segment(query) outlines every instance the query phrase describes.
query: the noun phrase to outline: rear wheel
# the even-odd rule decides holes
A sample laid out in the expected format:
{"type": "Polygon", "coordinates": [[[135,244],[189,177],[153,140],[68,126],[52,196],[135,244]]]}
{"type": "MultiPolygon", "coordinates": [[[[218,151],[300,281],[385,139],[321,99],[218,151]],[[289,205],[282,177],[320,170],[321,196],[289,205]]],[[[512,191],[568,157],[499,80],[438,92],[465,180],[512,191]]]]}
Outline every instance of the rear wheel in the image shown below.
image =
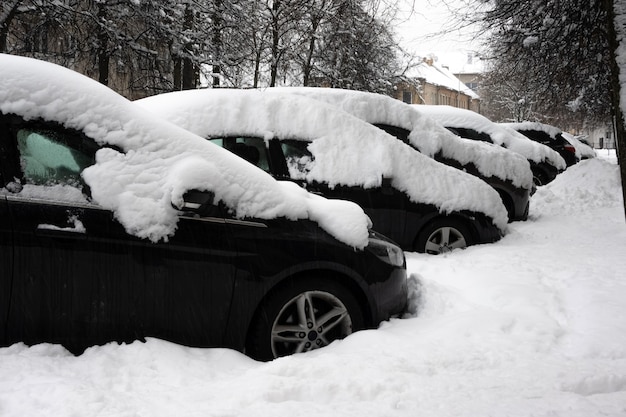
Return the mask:
{"type": "Polygon", "coordinates": [[[355,331],[364,328],[363,314],[354,296],[343,286],[331,280],[323,279],[311,279],[291,282],[281,287],[267,297],[253,321],[247,344],[246,353],[253,358],[260,360],[270,360],[277,357],[314,350],[326,346],[335,340],[343,338],[355,331]]]}
{"type": "Polygon", "coordinates": [[[426,226],[419,234],[416,240],[415,251],[436,255],[449,252],[455,249],[463,249],[472,244],[471,234],[468,227],[458,220],[449,218],[441,218],[435,220],[426,226]]]}
{"type": "Polygon", "coordinates": [[[550,182],[550,179],[548,174],[541,168],[535,168],[537,169],[533,169],[533,183],[535,187],[539,187],[545,185],[550,182]]]}

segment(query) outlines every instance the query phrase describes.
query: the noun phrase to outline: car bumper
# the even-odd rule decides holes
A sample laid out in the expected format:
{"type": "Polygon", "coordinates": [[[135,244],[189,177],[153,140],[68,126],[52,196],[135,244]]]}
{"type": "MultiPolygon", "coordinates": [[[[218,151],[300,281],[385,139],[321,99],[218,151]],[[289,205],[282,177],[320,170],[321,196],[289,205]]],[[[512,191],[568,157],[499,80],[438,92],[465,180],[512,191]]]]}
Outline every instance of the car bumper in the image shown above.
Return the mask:
{"type": "Polygon", "coordinates": [[[408,285],[406,269],[397,268],[391,273],[390,277],[386,281],[377,283],[371,286],[371,290],[376,308],[373,312],[373,323],[376,325],[383,321],[387,320],[391,317],[401,315],[406,311],[408,303],[408,285]]]}
{"type": "Polygon", "coordinates": [[[504,232],[494,225],[492,221],[485,216],[481,214],[477,214],[473,217],[476,219],[475,225],[476,241],[477,244],[491,243],[495,242],[499,240],[504,236],[504,232]]]}

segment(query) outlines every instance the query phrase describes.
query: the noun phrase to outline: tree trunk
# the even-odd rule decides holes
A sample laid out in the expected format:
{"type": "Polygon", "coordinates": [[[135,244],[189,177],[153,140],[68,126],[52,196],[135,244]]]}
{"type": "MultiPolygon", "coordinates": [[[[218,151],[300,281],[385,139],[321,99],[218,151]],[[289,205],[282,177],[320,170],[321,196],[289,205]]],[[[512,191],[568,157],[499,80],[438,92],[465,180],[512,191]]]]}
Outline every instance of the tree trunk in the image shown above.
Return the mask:
{"type": "Polygon", "coordinates": [[[3,6],[0,11],[4,12],[3,15],[0,15],[0,53],[7,52],[7,42],[8,34],[11,23],[13,19],[17,13],[17,9],[19,4],[19,0],[14,0],[12,4],[3,6]]]}
{"type": "Polygon", "coordinates": [[[616,5],[618,13],[626,13],[626,0],[603,0],[602,3],[607,15],[607,30],[609,41],[609,46],[611,69],[611,97],[612,111],[616,141],[618,162],[620,169],[624,206],[625,219],[626,217],[626,129],[624,123],[624,110],[621,106],[626,106],[626,98],[622,104],[620,99],[622,94],[620,82],[620,70],[626,75],[626,56],[617,56],[617,49],[620,45],[620,40],[622,43],[626,42],[626,15],[616,15],[616,5]],[[616,16],[618,20],[616,23],[616,16]]]}
{"type": "Polygon", "coordinates": [[[109,82],[109,65],[110,57],[108,51],[107,52],[109,39],[106,27],[106,22],[107,16],[106,9],[106,5],[102,3],[98,3],[98,31],[97,62],[99,74],[98,75],[98,81],[107,86],[109,82]]]}
{"type": "MultiPolygon", "coordinates": [[[[185,55],[182,61],[182,90],[194,89],[196,85],[196,69],[192,58],[193,54],[193,46],[190,42],[184,45],[185,55]]],[[[184,27],[184,31],[191,31],[194,26],[194,12],[188,4],[185,10],[184,27]]]]}
{"type": "Polygon", "coordinates": [[[213,27],[213,48],[214,52],[212,70],[212,85],[215,89],[220,87],[221,66],[223,45],[222,35],[223,17],[224,10],[223,0],[214,0],[213,27]]]}
{"type": "MultiPolygon", "coordinates": [[[[174,91],[178,91],[182,89],[182,60],[180,56],[173,56],[173,87],[174,91]]],[[[171,51],[171,46],[170,49],[171,51]]]]}
{"type": "Polygon", "coordinates": [[[312,65],[313,55],[315,51],[316,37],[317,30],[320,22],[319,18],[312,21],[312,26],[311,31],[306,59],[303,70],[303,85],[308,87],[310,80],[310,76],[312,69],[312,65]]]}
{"type": "Polygon", "coordinates": [[[281,0],[274,0],[272,7],[272,41],[271,52],[270,75],[270,87],[274,87],[276,84],[278,70],[279,60],[279,43],[280,39],[279,24],[279,10],[281,6],[281,0]]]}

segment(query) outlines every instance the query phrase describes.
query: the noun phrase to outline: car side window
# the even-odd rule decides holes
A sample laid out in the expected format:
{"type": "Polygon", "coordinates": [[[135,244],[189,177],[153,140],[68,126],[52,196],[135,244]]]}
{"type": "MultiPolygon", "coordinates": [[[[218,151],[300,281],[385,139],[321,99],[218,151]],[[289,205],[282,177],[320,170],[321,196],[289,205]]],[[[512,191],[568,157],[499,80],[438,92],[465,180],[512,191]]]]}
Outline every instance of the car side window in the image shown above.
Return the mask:
{"type": "Polygon", "coordinates": [[[281,143],[281,148],[286,161],[290,177],[293,179],[305,179],[308,172],[312,169],[314,162],[314,157],[308,149],[309,142],[294,140],[283,140],[281,143]]]}
{"type": "Polygon", "coordinates": [[[483,132],[479,132],[473,129],[468,128],[452,127],[445,127],[450,131],[460,137],[475,140],[493,143],[491,137],[487,134],[483,132]]]}
{"type": "Polygon", "coordinates": [[[267,172],[270,173],[270,165],[267,150],[264,139],[257,137],[231,137],[227,138],[211,138],[210,141],[230,151],[267,172]]]}
{"type": "Polygon", "coordinates": [[[40,185],[66,184],[76,186],[82,185],[80,174],[85,167],[94,164],[94,155],[89,155],[80,150],[71,147],[64,139],[62,135],[56,132],[39,129],[28,129],[24,128],[17,131],[17,144],[24,181],[29,184],[40,185]]]}
{"type": "Polygon", "coordinates": [[[409,143],[409,139],[408,139],[410,132],[409,130],[396,126],[389,125],[385,124],[375,124],[373,125],[381,129],[406,143],[409,143]]]}

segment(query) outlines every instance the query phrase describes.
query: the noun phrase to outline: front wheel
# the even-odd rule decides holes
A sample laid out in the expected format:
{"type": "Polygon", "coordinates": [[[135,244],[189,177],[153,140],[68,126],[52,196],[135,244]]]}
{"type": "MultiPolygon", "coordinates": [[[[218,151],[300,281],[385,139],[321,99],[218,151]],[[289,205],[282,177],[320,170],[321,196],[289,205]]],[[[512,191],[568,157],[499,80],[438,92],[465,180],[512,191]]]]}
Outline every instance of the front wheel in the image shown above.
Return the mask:
{"type": "Polygon", "coordinates": [[[268,296],[253,321],[247,344],[246,353],[255,359],[262,360],[269,360],[282,356],[309,351],[323,347],[335,340],[344,338],[353,332],[364,327],[363,314],[354,296],[344,287],[331,280],[310,279],[306,281],[297,281],[286,284],[268,296]]]}
{"type": "Polygon", "coordinates": [[[442,218],[434,221],[427,225],[419,234],[416,240],[415,251],[436,255],[449,252],[455,249],[463,249],[472,244],[471,234],[468,228],[458,220],[447,218],[442,218]]]}

